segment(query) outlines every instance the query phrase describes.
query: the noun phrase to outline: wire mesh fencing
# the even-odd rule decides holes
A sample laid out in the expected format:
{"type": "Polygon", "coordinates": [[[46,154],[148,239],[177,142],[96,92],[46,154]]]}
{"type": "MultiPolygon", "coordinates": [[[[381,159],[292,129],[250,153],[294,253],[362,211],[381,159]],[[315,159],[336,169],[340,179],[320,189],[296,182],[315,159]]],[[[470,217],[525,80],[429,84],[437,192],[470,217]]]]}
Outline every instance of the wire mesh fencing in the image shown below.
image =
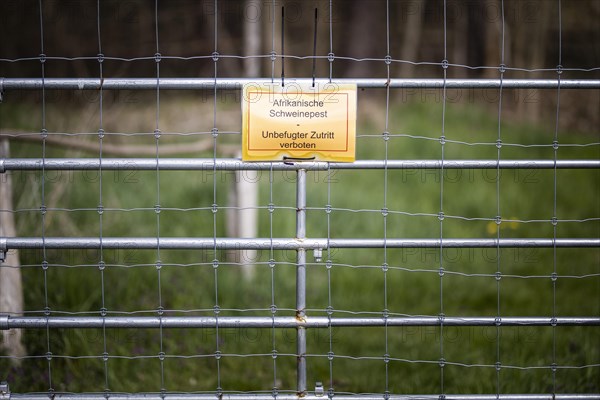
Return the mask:
{"type": "Polygon", "coordinates": [[[597,110],[600,92],[596,3],[494,1],[230,1],[168,2],[159,0],[56,2],[3,2],[3,45],[0,51],[0,132],[2,139],[0,214],[0,327],[3,337],[0,367],[1,399],[74,398],[270,399],[275,398],[600,399],[600,146],[597,110]],[[354,83],[358,86],[357,161],[350,163],[312,161],[242,162],[240,95],[245,83],[311,84],[354,83]]]}

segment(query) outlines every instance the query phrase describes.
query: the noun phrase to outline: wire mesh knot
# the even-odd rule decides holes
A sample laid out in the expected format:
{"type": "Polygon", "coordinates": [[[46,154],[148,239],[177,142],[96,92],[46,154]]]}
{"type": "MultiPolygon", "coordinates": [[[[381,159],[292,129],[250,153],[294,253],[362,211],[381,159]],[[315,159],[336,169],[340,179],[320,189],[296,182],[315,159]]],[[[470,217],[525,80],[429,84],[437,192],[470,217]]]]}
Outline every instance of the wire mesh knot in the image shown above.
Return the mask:
{"type": "Polygon", "coordinates": [[[105,59],[105,58],[104,54],[100,53],[97,55],[97,59],[99,63],[103,63],[105,59]]]}
{"type": "Polygon", "coordinates": [[[501,216],[496,216],[494,220],[497,225],[500,225],[502,222],[502,220],[501,216]]]}
{"type": "Polygon", "coordinates": [[[99,129],[98,131],[98,135],[99,139],[103,139],[105,135],[105,130],[103,129],[99,129]]]}
{"type": "Polygon", "coordinates": [[[439,141],[441,145],[445,145],[446,143],[446,138],[443,134],[442,137],[441,135],[439,141]]]}
{"type": "Polygon", "coordinates": [[[332,211],[332,206],[329,204],[328,204],[325,206],[325,210],[326,214],[330,214],[332,211]]]}
{"type": "Polygon", "coordinates": [[[274,259],[270,259],[268,263],[268,265],[270,268],[274,268],[276,264],[274,259]]]}
{"type": "Polygon", "coordinates": [[[438,364],[440,368],[444,368],[446,365],[446,360],[444,358],[440,358],[438,364]]]}
{"type": "Polygon", "coordinates": [[[159,129],[155,129],[154,131],[154,135],[155,139],[159,139],[161,135],[161,130],[159,129]]]}
{"type": "Polygon", "coordinates": [[[331,53],[328,53],[328,60],[329,62],[333,62],[335,58],[335,54],[333,52],[329,52],[331,53]]]}
{"type": "Polygon", "coordinates": [[[554,150],[558,150],[559,146],[559,145],[558,141],[554,140],[556,141],[553,141],[553,148],[554,150]]]}
{"type": "Polygon", "coordinates": [[[101,204],[97,206],[97,211],[99,215],[102,215],[104,211],[104,209],[103,204],[102,206],[101,204]]]}
{"type": "Polygon", "coordinates": [[[505,64],[500,64],[499,67],[499,72],[502,74],[506,72],[506,68],[507,69],[505,64]]]}
{"type": "Polygon", "coordinates": [[[388,141],[390,136],[389,132],[388,131],[384,131],[382,135],[384,141],[388,141]]]}
{"type": "Polygon", "coordinates": [[[47,56],[43,53],[39,55],[39,59],[42,64],[44,64],[46,62],[47,58],[47,56]]]}
{"type": "Polygon", "coordinates": [[[445,217],[445,214],[443,212],[439,212],[438,215],[438,219],[441,221],[443,221],[445,217]]]}
{"type": "Polygon", "coordinates": [[[384,207],[384,208],[381,209],[382,216],[387,217],[389,212],[389,209],[384,207]]]}
{"type": "Polygon", "coordinates": [[[442,277],[445,275],[445,268],[441,267],[440,267],[438,271],[439,276],[442,277]]]}
{"type": "Polygon", "coordinates": [[[327,306],[326,308],[326,312],[328,316],[334,315],[333,314],[333,307],[331,306],[327,306]]]}
{"type": "Polygon", "coordinates": [[[382,270],[383,272],[387,272],[389,268],[389,267],[388,263],[383,263],[382,266],[382,270]]]}
{"type": "Polygon", "coordinates": [[[438,321],[442,326],[444,323],[445,319],[445,315],[444,313],[440,313],[439,315],[438,313],[438,321]]]}
{"type": "Polygon", "coordinates": [[[502,325],[502,321],[501,317],[495,317],[494,322],[497,327],[502,325]]]}
{"type": "Polygon", "coordinates": [[[218,212],[218,204],[212,204],[212,211],[214,214],[218,212]]]}
{"type": "Polygon", "coordinates": [[[499,138],[496,142],[496,146],[499,150],[502,146],[502,142],[499,138]]]}
{"type": "Polygon", "coordinates": [[[269,203],[268,205],[268,209],[269,213],[273,213],[275,209],[275,205],[273,203],[269,203]]]}
{"type": "Polygon", "coordinates": [[[219,266],[219,262],[216,258],[215,260],[213,260],[212,264],[214,269],[218,268],[219,266]]]}
{"type": "Polygon", "coordinates": [[[154,210],[156,214],[159,214],[161,211],[161,205],[159,204],[157,204],[154,206],[154,210]]]}
{"type": "Polygon", "coordinates": [[[385,364],[389,363],[390,359],[390,358],[389,354],[384,354],[383,359],[384,363],[387,363],[385,364]]]}
{"type": "Polygon", "coordinates": [[[47,361],[51,361],[53,356],[53,353],[51,352],[46,352],[46,359],[47,361]]]}
{"type": "Polygon", "coordinates": [[[158,353],[158,357],[160,361],[164,361],[165,357],[165,353],[161,351],[161,352],[158,353]]]}
{"type": "Polygon", "coordinates": [[[45,316],[49,316],[51,314],[51,310],[50,307],[44,307],[44,314],[45,316]]]}
{"type": "Polygon", "coordinates": [[[221,353],[221,352],[217,350],[215,353],[215,359],[219,360],[220,359],[222,354],[221,353]]]}
{"type": "Polygon", "coordinates": [[[382,317],[385,319],[389,318],[389,311],[388,309],[384,309],[382,313],[382,317]]]}
{"type": "Polygon", "coordinates": [[[271,355],[273,359],[276,359],[278,356],[278,351],[274,349],[274,350],[271,351],[271,355]]]}
{"type": "Polygon", "coordinates": [[[46,130],[45,128],[41,130],[41,135],[42,139],[46,139],[48,137],[48,133],[47,128],[46,130]]]}
{"type": "Polygon", "coordinates": [[[553,272],[551,275],[551,279],[553,282],[557,281],[558,276],[556,272],[553,272]]]}
{"type": "Polygon", "coordinates": [[[552,217],[551,222],[553,226],[556,226],[558,223],[558,219],[556,217],[552,217]]]}
{"type": "Polygon", "coordinates": [[[104,270],[106,266],[104,261],[99,261],[98,264],[98,268],[101,272],[102,271],[104,270]]]}
{"type": "Polygon", "coordinates": [[[443,61],[442,59],[441,65],[443,69],[447,69],[449,65],[449,64],[448,60],[444,59],[443,61]]]}
{"type": "Polygon", "coordinates": [[[558,75],[562,74],[563,70],[563,67],[560,63],[558,66],[557,64],[556,70],[557,74],[560,74],[558,75]]]}
{"type": "Polygon", "coordinates": [[[385,60],[386,65],[390,65],[392,60],[392,57],[390,55],[386,55],[385,60]]]}
{"type": "Polygon", "coordinates": [[[499,281],[502,279],[502,273],[499,271],[495,273],[495,278],[498,282],[499,281]]]}
{"type": "Polygon", "coordinates": [[[218,52],[214,52],[213,51],[212,56],[213,61],[217,62],[219,59],[220,54],[218,52]]]}
{"type": "Polygon", "coordinates": [[[107,313],[107,309],[105,307],[101,307],[103,308],[100,308],[100,314],[102,317],[106,317],[107,313]]]}
{"type": "Polygon", "coordinates": [[[327,353],[327,356],[329,361],[333,361],[335,353],[334,355],[334,352],[331,351],[327,353]]]}
{"type": "Polygon", "coordinates": [[[326,262],[326,269],[328,269],[328,270],[332,268],[333,265],[332,260],[328,259],[326,262]]]}
{"type": "Polygon", "coordinates": [[[216,128],[212,128],[211,131],[212,136],[215,138],[218,136],[218,128],[214,127],[216,128]]]}
{"type": "Polygon", "coordinates": [[[47,207],[45,205],[41,205],[43,206],[40,206],[40,211],[42,215],[45,215],[47,211],[47,207]]]}
{"type": "Polygon", "coordinates": [[[157,261],[155,264],[155,268],[158,270],[160,270],[162,267],[162,263],[161,261],[157,261]]]}
{"type": "MultiPolygon", "coordinates": [[[[164,313],[164,308],[161,306],[160,305],[157,309],[157,315],[162,316],[164,313]]],[[[161,319],[161,323],[162,325],[162,321],[161,319]]]]}
{"type": "Polygon", "coordinates": [[[497,362],[496,361],[495,366],[496,371],[500,371],[502,367],[502,366],[501,362],[497,362]]]}
{"type": "Polygon", "coordinates": [[[45,260],[44,260],[41,265],[43,270],[48,270],[48,266],[49,266],[48,262],[45,260]]]}
{"type": "Polygon", "coordinates": [[[552,327],[556,327],[557,325],[557,320],[554,316],[552,319],[551,317],[551,325],[552,327]]]}
{"type": "Polygon", "coordinates": [[[162,57],[162,56],[159,52],[155,53],[154,58],[156,63],[159,63],[161,61],[162,57]]]}

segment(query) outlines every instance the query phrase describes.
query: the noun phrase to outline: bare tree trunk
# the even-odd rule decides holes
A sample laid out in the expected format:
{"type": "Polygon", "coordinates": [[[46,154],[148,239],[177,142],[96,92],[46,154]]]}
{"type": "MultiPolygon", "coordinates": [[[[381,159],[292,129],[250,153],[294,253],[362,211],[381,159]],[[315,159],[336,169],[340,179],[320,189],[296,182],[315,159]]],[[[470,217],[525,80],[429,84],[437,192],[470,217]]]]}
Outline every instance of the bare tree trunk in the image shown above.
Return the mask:
{"type": "MultiPolygon", "coordinates": [[[[416,62],[421,41],[423,20],[425,8],[425,0],[417,0],[408,3],[406,10],[406,18],[402,18],[400,19],[406,23],[405,25],[400,58],[405,61],[416,62]]],[[[415,65],[408,63],[402,63],[400,69],[400,73],[403,78],[408,78],[413,77],[414,73],[415,65]]]]}
{"type": "MultiPolygon", "coordinates": [[[[502,22],[501,17],[501,5],[498,0],[494,0],[491,5],[486,7],[484,13],[485,13],[486,21],[484,24],[484,33],[485,37],[484,44],[484,58],[485,66],[490,67],[498,67],[500,63],[501,49],[502,22]]],[[[498,79],[498,70],[493,68],[485,69],[485,77],[493,79],[498,79]]]]}
{"type": "MultiPolygon", "coordinates": [[[[530,62],[527,68],[543,68],[548,67],[543,63],[545,62],[548,36],[548,28],[550,24],[550,18],[552,17],[551,8],[556,5],[552,3],[541,3],[540,18],[539,24],[534,25],[531,34],[529,42],[535,44],[532,49],[530,54],[531,56],[530,62]]],[[[541,102],[541,96],[538,91],[537,96],[532,96],[533,100],[525,105],[528,106],[528,113],[526,114],[531,121],[535,122],[539,122],[541,118],[542,105],[541,102]]],[[[523,97],[527,99],[529,97],[527,92],[523,97]]]]}
{"type": "MultiPolygon", "coordinates": [[[[11,315],[21,315],[23,312],[23,297],[21,273],[18,252],[14,250],[6,253],[6,260],[0,264],[0,313],[7,313],[11,315]]],[[[22,334],[21,330],[13,329],[2,331],[2,341],[0,344],[0,350],[4,350],[8,356],[13,357],[11,360],[14,365],[20,364],[20,358],[26,354],[25,348],[22,342],[22,334]]],[[[12,184],[10,172],[6,172],[0,175],[0,210],[13,210],[12,197],[12,184]]],[[[13,213],[9,212],[0,212],[0,237],[13,237],[16,235],[13,213]]],[[[0,138],[0,158],[8,158],[9,154],[9,141],[5,138],[0,138]]]]}
{"type": "MultiPolygon", "coordinates": [[[[258,233],[258,214],[257,210],[258,200],[258,176],[257,171],[234,171],[235,178],[230,189],[228,199],[229,206],[227,216],[227,224],[228,236],[232,237],[251,238],[256,237],[258,233]]],[[[258,56],[261,52],[260,9],[257,5],[255,0],[247,0],[245,9],[244,22],[244,56],[258,56]]],[[[235,251],[231,261],[238,262],[243,266],[246,279],[251,279],[254,275],[254,266],[257,256],[257,250],[246,249],[235,251]]],[[[252,78],[260,77],[260,58],[244,58],[244,76],[252,78]]]]}
{"type": "MultiPolygon", "coordinates": [[[[263,28],[261,34],[265,54],[269,54],[273,51],[279,55],[281,55],[281,22],[280,18],[281,10],[280,2],[270,1],[264,1],[262,5],[261,19],[263,28]]],[[[262,62],[263,70],[267,78],[271,76],[275,77],[279,76],[278,62],[273,63],[272,58],[264,58],[262,62]]]]}
{"type": "MultiPolygon", "coordinates": [[[[261,10],[262,8],[256,0],[246,0],[246,4],[245,11],[243,15],[244,53],[245,56],[257,56],[261,54],[261,23],[262,19],[261,10]]],[[[260,63],[261,59],[257,57],[258,58],[248,58],[244,59],[244,76],[253,78],[260,76],[260,63]]]]}
{"type": "MultiPolygon", "coordinates": [[[[452,56],[450,63],[455,64],[468,65],[468,59],[469,29],[469,13],[467,9],[468,5],[459,1],[456,5],[460,11],[461,18],[455,22],[454,30],[454,40],[452,56]]],[[[467,78],[467,68],[455,67],[452,71],[453,77],[460,78],[467,78]]]]}
{"type": "MultiPolygon", "coordinates": [[[[349,33],[345,32],[341,35],[347,35],[346,41],[347,47],[346,52],[353,57],[358,58],[369,58],[373,57],[382,58],[385,54],[381,55],[381,42],[385,43],[385,36],[378,37],[375,35],[379,32],[376,28],[381,26],[382,21],[386,21],[381,17],[382,11],[386,11],[383,7],[384,3],[377,1],[370,2],[354,1],[352,7],[352,28],[349,33]],[[376,48],[374,44],[380,44],[376,48]]],[[[365,62],[353,62],[349,68],[347,75],[351,77],[366,77],[373,73],[372,64],[365,62]]],[[[383,50],[385,53],[385,46],[383,50]]]]}

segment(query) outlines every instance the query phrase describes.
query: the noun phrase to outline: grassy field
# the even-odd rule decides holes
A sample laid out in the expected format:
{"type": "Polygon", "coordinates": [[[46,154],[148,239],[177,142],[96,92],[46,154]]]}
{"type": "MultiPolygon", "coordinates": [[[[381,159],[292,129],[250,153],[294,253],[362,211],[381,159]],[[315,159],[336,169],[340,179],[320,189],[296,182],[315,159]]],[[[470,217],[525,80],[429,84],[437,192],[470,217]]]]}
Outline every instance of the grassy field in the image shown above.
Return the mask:
{"type": "MultiPolygon", "coordinates": [[[[519,316],[552,316],[554,303],[557,316],[600,316],[600,249],[527,249],[415,250],[349,249],[324,252],[332,264],[314,262],[309,253],[307,296],[308,315],[325,315],[328,305],[334,308],[334,316],[380,315],[386,306],[391,315],[437,315],[442,311],[448,316],[519,316]],[[555,267],[559,276],[554,291],[550,277],[555,267]],[[442,279],[437,273],[441,264],[447,270],[442,279]],[[499,267],[504,277],[498,282],[494,275],[499,267]]],[[[585,366],[600,363],[600,330],[596,328],[523,326],[499,328],[343,328],[308,331],[308,388],[318,381],[340,393],[441,393],[480,393],[505,393],[552,392],[553,339],[558,366],[585,366]],[[440,369],[441,345],[447,365],[440,369]],[[498,382],[495,362],[502,363],[498,382]],[[335,355],[331,364],[326,355],[331,350],[335,355]]],[[[270,391],[275,384],[281,392],[295,392],[295,330],[277,331],[238,328],[214,330],[65,330],[24,332],[29,356],[17,368],[0,358],[0,379],[8,381],[13,392],[44,391],[51,385],[56,391],[104,391],[106,383],[112,392],[154,392],[158,391],[211,392],[219,385],[226,391],[270,391]],[[218,345],[223,355],[217,364],[214,354],[218,345]],[[49,346],[53,356],[51,364],[44,358],[49,346]],[[110,355],[107,364],[101,360],[104,350],[110,355]],[[160,362],[161,347],[167,358],[160,362]]],[[[504,170],[497,185],[495,170],[439,170],[415,170],[309,172],[308,180],[307,236],[312,237],[357,238],[458,238],[501,237],[529,238],[553,236],[554,170],[504,170]],[[494,221],[499,207],[503,222],[498,226],[494,221]],[[440,227],[440,204],[446,217],[440,227]],[[381,208],[390,209],[384,219],[381,208]]],[[[107,265],[105,271],[98,270],[99,251],[72,251],[46,253],[50,267],[45,275],[40,266],[44,255],[39,251],[21,252],[27,315],[42,315],[46,304],[55,316],[78,312],[97,316],[103,305],[110,315],[154,315],[161,305],[168,315],[212,315],[217,301],[223,315],[271,315],[270,306],[276,304],[279,316],[295,314],[295,252],[260,251],[253,280],[244,280],[240,265],[227,261],[228,252],[104,250],[102,256],[107,265]],[[154,266],[158,256],[163,265],[159,273],[154,266]],[[219,268],[213,269],[213,258],[219,258],[219,268]]],[[[227,193],[233,177],[229,173],[195,172],[103,172],[101,179],[96,172],[47,172],[43,195],[49,211],[41,218],[42,186],[39,172],[13,174],[17,228],[23,236],[79,236],[139,236],[224,236],[227,193]],[[105,210],[100,218],[96,208],[101,197],[105,210]],[[157,216],[153,209],[159,200],[163,211],[157,216]],[[213,214],[212,203],[220,205],[213,214]]],[[[440,159],[441,153],[442,104],[397,102],[391,108],[388,144],[380,137],[385,125],[382,98],[360,95],[358,159],[383,159],[387,148],[388,159],[440,159]]],[[[556,180],[557,237],[600,237],[600,221],[580,221],[600,216],[600,170],[558,170],[556,180]]],[[[480,106],[449,105],[445,122],[445,159],[497,159],[498,116],[480,106]]],[[[260,176],[259,237],[293,237],[295,232],[295,174],[263,172],[260,176]],[[267,204],[276,206],[271,218],[267,204]]],[[[516,122],[506,114],[502,120],[502,159],[553,159],[553,121],[535,126],[516,122]]],[[[161,105],[161,130],[183,132],[210,131],[213,122],[210,104],[197,105],[190,99],[178,104],[166,94],[161,105]]],[[[107,105],[104,116],[106,132],[153,132],[154,111],[151,100],[147,105],[122,101],[115,106],[107,105]]],[[[61,101],[48,106],[48,127],[51,132],[95,132],[98,128],[98,107],[78,108],[80,120],[73,122],[61,101]]],[[[600,392],[600,367],[558,369],[556,376],[556,392],[600,392]]],[[[599,146],[562,146],[600,141],[597,135],[560,130],[558,159],[600,159],[599,146]]],[[[39,131],[39,104],[30,110],[2,104],[0,127],[39,131]]],[[[239,111],[231,105],[219,103],[218,124],[222,132],[239,130],[239,111]]],[[[12,142],[13,157],[41,157],[40,143],[12,142]]],[[[107,135],[106,143],[154,144],[154,137],[107,135]]],[[[93,157],[98,155],[48,146],[47,157],[93,157]]],[[[236,143],[240,136],[222,134],[218,143],[236,143]]],[[[195,137],[162,137],[161,142],[191,140],[195,137]]]]}

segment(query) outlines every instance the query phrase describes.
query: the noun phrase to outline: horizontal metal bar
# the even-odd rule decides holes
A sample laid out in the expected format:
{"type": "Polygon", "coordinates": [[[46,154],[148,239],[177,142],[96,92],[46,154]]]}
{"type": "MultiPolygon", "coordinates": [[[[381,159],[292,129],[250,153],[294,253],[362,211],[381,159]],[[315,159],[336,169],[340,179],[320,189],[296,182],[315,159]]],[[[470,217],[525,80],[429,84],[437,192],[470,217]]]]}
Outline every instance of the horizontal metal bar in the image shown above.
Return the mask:
{"type": "MultiPolygon", "coordinates": [[[[228,238],[160,237],[160,249],[187,250],[209,250],[215,248],[221,250],[242,250],[246,249],[265,250],[271,249],[280,250],[343,248],[408,248],[530,248],[551,248],[555,246],[562,248],[591,248],[600,247],[600,238],[561,238],[557,239],[533,238],[503,238],[499,240],[491,238],[462,238],[434,239],[425,238],[395,239],[390,238],[386,239],[335,238],[331,239],[320,238],[299,240],[294,238],[228,238]]],[[[157,237],[102,237],[82,237],[78,238],[68,237],[0,237],[0,249],[8,250],[15,249],[100,249],[154,249],[158,247],[157,237]]]]}
{"type": "MultiPolygon", "coordinates": [[[[319,397],[311,392],[301,397],[295,394],[279,393],[275,396],[272,392],[254,393],[215,393],[211,394],[189,393],[109,393],[60,393],[54,392],[50,395],[46,393],[29,393],[25,394],[11,393],[8,400],[12,399],[25,400],[46,400],[50,398],[54,400],[105,400],[109,399],[122,400],[300,400],[323,400],[328,399],[327,393],[319,397]]],[[[600,394],[551,394],[443,394],[443,400],[600,400],[600,394]]],[[[386,398],[392,400],[440,400],[440,394],[422,395],[418,394],[404,395],[388,394],[387,397],[383,394],[355,395],[342,395],[334,394],[335,400],[382,400],[386,398]]]]}
{"type": "MultiPolygon", "coordinates": [[[[49,158],[45,159],[31,158],[12,158],[8,159],[0,159],[0,172],[26,170],[97,170],[101,167],[104,170],[173,170],[227,171],[242,170],[296,170],[301,168],[310,171],[315,171],[347,169],[355,170],[366,169],[442,169],[442,160],[360,160],[350,163],[304,162],[291,163],[275,162],[244,162],[236,158],[222,159],[182,158],[118,158],[103,158],[100,163],[100,158],[49,158]]],[[[583,160],[550,160],[453,160],[443,160],[443,169],[542,169],[568,169],[600,169],[600,160],[593,159],[583,160]]]]}
{"type": "MultiPolygon", "coordinates": [[[[256,78],[184,78],[153,78],[106,78],[101,81],[99,78],[35,78],[3,78],[3,84],[4,90],[41,90],[43,85],[45,90],[99,90],[102,86],[102,90],[150,90],[158,88],[165,89],[190,90],[214,89],[215,83],[218,90],[240,90],[245,83],[270,84],[272,79],[256,78]]],[[[356,83],[359,88],[379,88],[412,89],[432,89],[445,87],[455,89],[495,89],[500,87],[501,81],[497,79],[425,79],[391,79],[364,78],[360,79],[337,79],[332,82],[341,84],[356,83]]],[[[558,79],[502,79],[502,88],[553,89],[558,88],[558,79]]],[[[560,87],[566,89],[600,89],[600,80],[594,79],[560,79],[560,87]]],[[[300,79],[286,78],[286,83],[312,84],[314,80],[304,78],[300,79]]],[[[327,79],[316,79],[315,85],[325,85],[331,82],[327,79]]]]}
{"type": "MultiPolygon", "coordinates": [[[[1,329],[43,329],[47,328],[58,329],[112,328],[215,328],[217,324],[221,328],[295,328],[299,327],[312,328],[347,327],[401,327],[438,326],[442,325],[442,319],[438,317],[391,317],[385,318],[365,317],[341,318],[315,317],[307,316],[304,320],[293,317],[262,317],[252,316],[228,317],[224,316],[220,318],[200,316],[169,316],[157,317],[111,316],[103,317],[97,316],[41,317],[7,316],[7,324],[1,329]]],[[[600,326],[600,317],[560,317],[553,319],[549,317],[506,317],[502,318],[488,317],[443,317],[443,326],[461,327],[512,326],[600,326]]]]}

